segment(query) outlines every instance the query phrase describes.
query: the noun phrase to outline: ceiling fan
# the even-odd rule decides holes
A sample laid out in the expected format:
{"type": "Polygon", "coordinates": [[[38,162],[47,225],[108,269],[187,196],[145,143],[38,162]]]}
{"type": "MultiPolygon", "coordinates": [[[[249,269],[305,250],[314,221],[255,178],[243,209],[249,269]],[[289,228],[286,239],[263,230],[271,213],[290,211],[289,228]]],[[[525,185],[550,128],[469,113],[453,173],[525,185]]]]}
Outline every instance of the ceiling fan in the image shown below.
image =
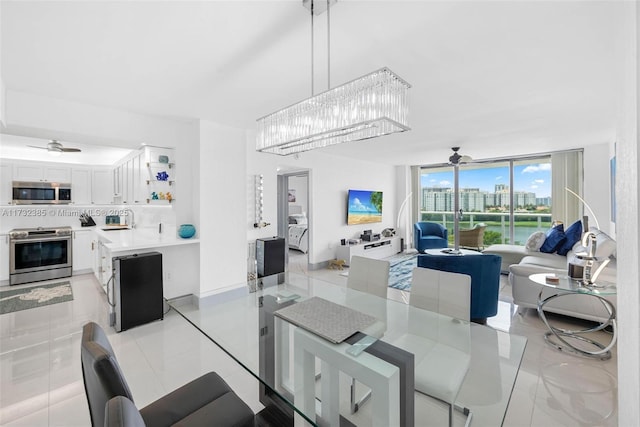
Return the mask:
{"type": "Polygon", "coordinates": [[[50,140],[46,147],[35,146],[29,145],[27,146],[29,147],[47,150],[50,154],[59,154],[65,152],[81,152],[81,149],[75,148],[66,148],[60,143],[56,140],[50,140]]]}
{"type": "Polygon", "coordinates": [[[460,164],[472,162],[473,160],[470,156],[466,155],[460,155],[457,151],[461,148],[459,147],[451,147],[454,152],[449,158],[449,164],[454,165],[460,165],[460,164]]]}

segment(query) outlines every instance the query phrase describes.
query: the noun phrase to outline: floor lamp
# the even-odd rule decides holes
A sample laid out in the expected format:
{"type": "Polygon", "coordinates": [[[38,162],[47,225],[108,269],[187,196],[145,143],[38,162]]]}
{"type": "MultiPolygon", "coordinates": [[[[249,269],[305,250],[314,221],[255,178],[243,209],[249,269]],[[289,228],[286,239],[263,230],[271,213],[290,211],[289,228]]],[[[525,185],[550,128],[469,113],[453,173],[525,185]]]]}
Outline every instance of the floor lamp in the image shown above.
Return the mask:
{"type": "MultiPolygon", "coordinates": [[[[403,215],[406,207],[412,195],[412,192],[409,193],[404,200],[401,205],[398,212],[396,228],[399,234],[400,228],[402,215],[403,215]]],[[[408,221],[406,221],[406,216],[404,222],[407,226],[404,230],[404,235],[405,245],[408,246],[409,242],[408,238],[410,237],[410,232],[408,225],[408,221]]],[[[404,252],[406,248],[402,247],[402,252],[404,252]]]]}

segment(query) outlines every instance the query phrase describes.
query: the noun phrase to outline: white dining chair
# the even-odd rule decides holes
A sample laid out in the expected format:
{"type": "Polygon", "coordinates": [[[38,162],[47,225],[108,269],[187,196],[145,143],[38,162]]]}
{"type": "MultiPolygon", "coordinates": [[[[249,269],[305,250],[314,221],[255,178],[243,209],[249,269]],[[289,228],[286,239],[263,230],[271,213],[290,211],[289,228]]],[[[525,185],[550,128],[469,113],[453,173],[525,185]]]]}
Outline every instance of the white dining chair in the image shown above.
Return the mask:
{"type": "MultiPolygon", "coordinates": [[[[411,307],[409,317],[409,333],[394,341],[395,345],[413,353],[415,357],[415,390],[449,405],[449,426],[453,425],[453,412],[456,407],[455,402],[470,365],[470,322],[471,277],[467,275],[417,267],[413,270],[409,303],[411,307]]],[[[463,413],[470,419],[471,415],[468,409],[462,408],[463,413]]]]}
{"type": "MultiPolygon", "coordinates": [[[[350,260],[347,284],[348,288],[373,295],[386,300],[389,280],[389,275],[390,265],[389,261],[363,257],[353,255],[350,260]]],[[[369,302],[364,302],[367,310],[381,320],[362,332],[377,339],[381,338],[386,330],[386,304],[382,304],[380,300],[369,302]],[[380,307],[371,307],[371,304],[377,305],[380,307]],[[375,313],[371,312],[372,308],[375,313]]],[[[350,403],[352,415],[372,396],[369,390],[360,400],[356,401],[356,380],[352,378],[350,403]]],[[[354,300],[349,302],[349,306],[357,310],[357,305],[363,302],[354,300]]]]}

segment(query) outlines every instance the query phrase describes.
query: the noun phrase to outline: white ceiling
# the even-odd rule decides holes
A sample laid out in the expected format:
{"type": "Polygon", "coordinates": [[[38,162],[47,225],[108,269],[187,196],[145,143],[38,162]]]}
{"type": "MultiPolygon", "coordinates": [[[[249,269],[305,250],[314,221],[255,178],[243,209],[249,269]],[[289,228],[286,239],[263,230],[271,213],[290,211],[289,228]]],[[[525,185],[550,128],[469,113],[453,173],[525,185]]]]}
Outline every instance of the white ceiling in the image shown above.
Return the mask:
{"type": "Polygon", "coordinates": [[[81,150],[80,152],[66,152],[54,157],[45,149],[49,140],[14,135],[0,134],[0,158],[39,161],[85,165],[101,165],[110,166],[122,159],[133,151],[129,149],[108,146],[82,144],[74,142],[58,141],[66,148],[77,148],[81,150]]]}
{"type": "MultiPolygon", "coordinates": [[[[331,81],[334,86],[386,65],[414,86],[410,90],[411,132],[329,148],[325,151],[393,165],[444,162],[451,146],[458,145],[474,159],[557,150],[614,141],[615,79],[621,64],[615,55],[618,2],[564,1],[339,1],[331,10],[331,81]]],[[[310,18],[301,1],[170,1],[109,2],[85,1],[1,2],[1,76],[7,89],[157,115],[202,118],[233,126],[253,129],[257,118],[310,96],[310,18]]],[[[321,42],[324,25],[322,16],[317,22],[316,73],[321,76],[326,68],[321,42]]],[[[323,89],[320,77],[315,87],[323,89]]]]}

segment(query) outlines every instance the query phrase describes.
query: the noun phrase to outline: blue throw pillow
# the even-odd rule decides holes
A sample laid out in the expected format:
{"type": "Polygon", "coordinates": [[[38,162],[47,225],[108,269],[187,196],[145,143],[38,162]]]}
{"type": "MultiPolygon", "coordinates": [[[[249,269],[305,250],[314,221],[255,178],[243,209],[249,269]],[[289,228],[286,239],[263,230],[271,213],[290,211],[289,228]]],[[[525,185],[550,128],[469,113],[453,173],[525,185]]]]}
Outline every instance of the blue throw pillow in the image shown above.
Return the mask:
{"type": "Polygon", "coordinates": [[[557,250],[557,254],[566,256],[569,251],[580,240],[582,236],[582,222],[579,220],[575,222],[564,232],[566,239],[562,244],[557,250]]]}
{"type": "Polygon", "coordinates": [[[563,244],[566,239],[563,224],[560,224],[550,229],[547,233],[546,238],[544,243],[540,249],[540,252],[553,253],[557,251],[559,247],[563,244]]]}

